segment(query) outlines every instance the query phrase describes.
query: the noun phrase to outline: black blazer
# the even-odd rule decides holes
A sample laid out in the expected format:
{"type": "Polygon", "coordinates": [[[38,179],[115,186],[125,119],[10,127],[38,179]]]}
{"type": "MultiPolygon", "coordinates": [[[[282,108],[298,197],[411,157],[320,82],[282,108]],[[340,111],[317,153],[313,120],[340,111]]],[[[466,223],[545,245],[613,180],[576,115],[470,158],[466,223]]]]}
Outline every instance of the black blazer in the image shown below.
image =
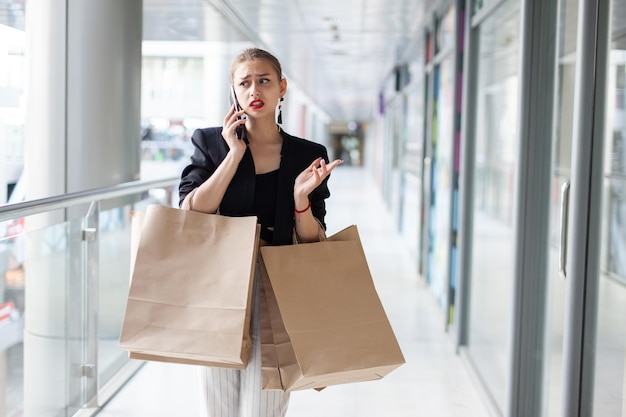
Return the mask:
{"type": "MultiPolygon", "coordinates": [[[[291,244],[293,228],[295,224],[293,190],[296,177],[318,157],[322,157],[328,162],[327,150],[323,145],[289,135],[281,130],[283,138],[279,171],[278,188],[273,238],[272,244],[277,245],[291,244]]],[[[179,187],[179,204],[181,204],[188,193],[199,186],[211,176],[225,157],[229,149],[221,134],[221,126],[195,130],[191,139],[194,146],[194,151],[189,164],[182,172],[179,187]]],[[[254,163],[249,147],[245,153],[219,207],[219,214],[230,216],[245,216],[254,215],[252,211],[256,177],[254,163]]],[[[325,229],[325,201],[330,195],[327,185],[328,177],[309,196],[312,212],[325,229]]]]}

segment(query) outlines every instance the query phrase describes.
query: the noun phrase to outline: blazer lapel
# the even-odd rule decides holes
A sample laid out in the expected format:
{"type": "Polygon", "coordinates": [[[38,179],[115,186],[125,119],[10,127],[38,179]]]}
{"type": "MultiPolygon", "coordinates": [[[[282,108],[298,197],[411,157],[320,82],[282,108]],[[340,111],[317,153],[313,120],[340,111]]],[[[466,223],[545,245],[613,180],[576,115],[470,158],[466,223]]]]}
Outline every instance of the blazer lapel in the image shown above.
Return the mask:
{"type": "Polygon", "coordinates": [[[292,243],[293,223],[293,189],[295,178],[293,163],[292,159],[288,157],[291,143],[291,138],[281,131],[283,138],[283,144],[281,150],[281,159],[279,168],[278,187],[274,228],[274,245],[283,245],[292,243]]]}

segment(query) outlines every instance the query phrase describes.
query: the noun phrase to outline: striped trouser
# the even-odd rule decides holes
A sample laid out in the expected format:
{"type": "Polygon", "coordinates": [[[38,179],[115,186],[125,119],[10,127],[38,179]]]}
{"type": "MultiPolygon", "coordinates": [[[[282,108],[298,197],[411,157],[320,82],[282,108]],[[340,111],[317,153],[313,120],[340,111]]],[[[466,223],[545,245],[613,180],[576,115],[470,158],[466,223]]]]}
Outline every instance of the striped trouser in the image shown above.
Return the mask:
{"type": "Polygon", "coordinates": [[[262,390],[261,369],[261,350],[259,326],[259,292],[258,287],[260,280],[258,271],[254,278],[252,313],[252,336],[253,346],[247,367],[243,370],[236,370],[224,368],[199,367],[202,407],[201,416],[210,417],[284,417],[286,413],[290,394],[282,391],[262,390]]]}

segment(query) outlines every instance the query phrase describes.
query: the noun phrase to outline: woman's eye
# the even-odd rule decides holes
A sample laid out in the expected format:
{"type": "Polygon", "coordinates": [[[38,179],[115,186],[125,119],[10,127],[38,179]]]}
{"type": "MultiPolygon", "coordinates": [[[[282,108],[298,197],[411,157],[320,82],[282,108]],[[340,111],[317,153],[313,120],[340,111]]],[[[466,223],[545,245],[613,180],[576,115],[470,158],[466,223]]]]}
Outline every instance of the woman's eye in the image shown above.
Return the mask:
{"type": "Polygon", "coordinates": [[[239,85],[239,86],[244,87],[245,87],[249,84],[248,83],[247,81],[242,81],[239,85]]]}
{"type": "Polygon", "coordinates": [[[269,82],[271,80],[264,78],[263,78],[259,80],[261,84],[265,84],[269,82]]]}

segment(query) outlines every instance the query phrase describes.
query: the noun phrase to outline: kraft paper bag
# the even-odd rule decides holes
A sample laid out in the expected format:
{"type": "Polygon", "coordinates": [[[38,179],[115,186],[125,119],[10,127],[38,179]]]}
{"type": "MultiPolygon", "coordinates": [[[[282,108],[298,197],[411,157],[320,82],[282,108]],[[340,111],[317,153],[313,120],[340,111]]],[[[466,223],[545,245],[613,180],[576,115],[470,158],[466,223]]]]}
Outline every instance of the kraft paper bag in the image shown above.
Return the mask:
{"type": "Polygon", "coordinates": [[[136,253],[131,254],[132,274],[127,304],[118,346],[128,351],[130,358],[241,369],[246,367],[251,347],[250,326],[252,289],[259,238],[259,231],[256,217],[229,217],[167,207],[152,204],[143,214],[134,212],[131,246],[136,253]]]}
{"type": "Polygon", "coordinates": [[[351,226],[322,242],[273,247],[261,247],[261,275],[270,322],[273,346],[268,338],[262,339],[266,331],[261,333],[263,358],[275,360],[276,364],[270,362],[264,363],[264,388],[289,391],[313,388],[317,389],[333,385],[380,379],[403,364],[405,360],[375,288],[356,226],[351,226]],[[280,388],[276,381],[274,367],[278,369],[280,388]]]}
{"type": "MultiPolygon", "coordinates": [[[[278,367],[278,359],[276,345],[271,324],[270,322],[271,318],[269,311],[267,297],[265,289],[269,287],[269,283],[264,283],[263,280],[268,280],[267,275],[263,273],[261,267],[261,282],[259,282],[259,303],[260,337],[262,362],[262,389],[267,390],[282,390],[280,374],[278,367]]],[[[278,313],[279,322],[280,317],[278,313]]]]}

